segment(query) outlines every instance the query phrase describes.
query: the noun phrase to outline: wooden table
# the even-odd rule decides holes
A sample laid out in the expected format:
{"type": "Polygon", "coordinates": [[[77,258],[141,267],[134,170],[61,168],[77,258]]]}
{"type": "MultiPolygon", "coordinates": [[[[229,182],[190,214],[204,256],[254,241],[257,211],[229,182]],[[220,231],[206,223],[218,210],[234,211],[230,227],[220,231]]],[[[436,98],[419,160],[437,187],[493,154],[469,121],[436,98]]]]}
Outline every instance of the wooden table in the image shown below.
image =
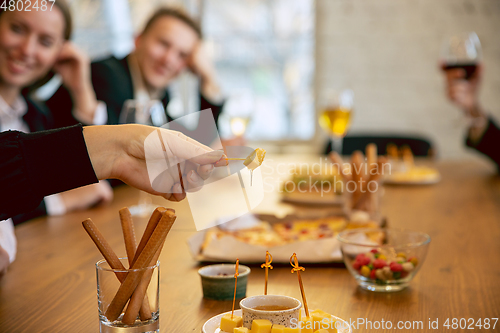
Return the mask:
{"type": "MultiPolygon", "coordinates": [[[[388,219],[391,226],[423,231],[431,235],[432,239],[428,255],[422,269],[407,290],[395,293],[375,293],[361,290],[346,269],[332,265],[308,266],[302,277],[310,308],[321,308],[345,319],[365,318],[372,321],[390,320],[394,326],[400,321],[422,321],[426,332],[430,321],[439,320],[439,329],[435,332],[456,331],[442,327],[447,318],[468,319],[500,318],[500,182],[489,165],[471,161],[457,162],[440,162],[436,165],[442,173],[442,181],[438,185],[417,187],[397,186],[387,187],[383,201],[382,212],[388,219]]],[[[0,284],[0,332],[98,332],[95,267],[94,263],[101,257],[81,226],[81,221],[88,217],[93,219],[119,255],[125,253],[117,210],[137,202],[138,191],[125,187],[115,190],[115,201],[109,206],[71,214],[61,217],[42,218],[20,225],[16,230],[19,245],[17,258],[0,284]]],[[[230,310],[231,302],[203,300],[200,279],[197,273],[199,264],[192,259],[185,243],[187,238],[196,231],[186,202],[167,205],[177,210],[178,219],[168,238],[161,257],[161,332],[200,332],[203,323],[214,315],[230,310]]],[[[275,267],[270,276],[269,292],[300,298],[297,280],[288,267],[275,267]]],[[[263,292],[263,270],[253,265],[247,295],[255,295],[263,292]]],[[[140,233],[145,226],[145,219],[137,219],[135,225],[140,233]]],[[[375,332],[363,326],[355,332],[375,332]]],[[[500,331],[500,322],[496,329],[484,330],[489,332],[500,331]]]]}

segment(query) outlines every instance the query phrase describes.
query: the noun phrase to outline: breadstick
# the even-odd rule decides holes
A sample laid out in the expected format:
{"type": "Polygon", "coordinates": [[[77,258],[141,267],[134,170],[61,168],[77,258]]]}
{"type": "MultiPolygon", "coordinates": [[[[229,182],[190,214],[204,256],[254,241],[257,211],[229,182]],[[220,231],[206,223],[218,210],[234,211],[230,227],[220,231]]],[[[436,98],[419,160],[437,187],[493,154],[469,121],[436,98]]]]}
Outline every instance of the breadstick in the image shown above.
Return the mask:
{"type": "Polygon", "coordinates": [[[338,165],[338,169],[345,183],[346,182],[350,180],[350,175],[346,174],[343,167],[344,165],[342,158],[337,152],[333,151],[329,154],[330,161],[331,160],[334,164],[338,165]]]}
{"type": "Polygon", "coordinates": [[[377,150],[377,146],[375,143],[371,143],[366,146],[366,157],[368,165],[368,176],[371,177],[374,168],[375,169],[377,165],[377,154],[378,154],[377,150]]]}
{"type": "MultiPolygon", "coordinates": [[[[131,266],[142,251],[162,216],[165,211],[169,211],[175,214],[175,210],[171,209],[167,209],[163,207],[158,207],[154,211],[149,220],[138,247],[135,253],[134,259],[131,264],[131,266]]],[[[147,295],[143,299],[143,303],[140,312],[141,320],[147,320],[151,318],[151,312],[147,295]]],[[[155,262],[150,265],[155,265],[157,260],[153,261],[155,262]]],[[[149,283],[149,281],[146,285],[146,289],[149,283]]],[[[129,317],[127,320],[131,320],[129,317]]],[[[149,277],[148,281],[151,279],[149,277]]],[[[131,324],[134,322],[132,320],[131,324]]],[[[158,254],[159,257],[159,251],[158,254]]]]}
{"type": "Polygon", "coordinates": [[[133,270],[130,271],[114,297],[106,311],[105,315],[110,321],[114,321],[118,318],[126,304],[136,288],[144,274],[145,270],[143,268],[147,267],[151,262],[155,254],[163,243],[175,220],[175,214],[170,211],[163,212],[162,218],[161,218],[143,250],[141,252],[131,268],[133,270]]]}
{"type": "MultiPolygon", "coordinates": [[[[367,190],[365,193],[362,193],[359,198],[357,202],[354,202],[353,207],[353,209],[362,210],[370,210],[370,208],[375,208],[373,207],[366,207],[369,203],[373,193],[367,190]]],[[[367,182],[367,187],[370,182],[374,181],[378,181],[382,175],[382,170],[385,163],[387,163],[387,159],[383,157],[380,157],[377,162],[378,172],[371,174],[369,179],[367,182]]]]}
{"type": "MultiPolygon", "coordinates": [[[[167,209],[163,207],[159,207],[154,210],[149,220],[145,230],[137,248],[131,264],[131,267],[137,259],[140,253],[141,253],[150,237],[155,229],[158,223],[162,217],[162,215],[167,209]]],[[[176,212],[172,210],[174,213],[176,212]]]]}
{"type": "Polygon", "coordinates": [[[363,162],[364,158],[362,152],[358,151],[353,152],[353,153],[351,157],[352,169],[352,180],[355,182],[356,186],[354,191],[352,194],[352,207],[354,207],[359,199],[361,192],[360,190],[362,178],[361,171],[362,173],[363,162]]]}
{"type": "MultiPolygon", "coordinates": [[[[117,270],[127,271],[109,244],[95,225],[91,219],[87,219],[81,223],[84,228],[96,245],[98,249],[101,253],[111,268],[117,270]]],[[[117,277],[122,283],[127,275],[127,272],[115,272],[117,277]]]]}
{"type": "MultiPolygon", "coordinates": [[[[136,253],[137,245],[135,234],[135,231],[131,214],[128,208],[124,207],[119,212],[123,232],[124,236],[125,244],[129,265],[130,268],[136,253]]],[[[149,318],[140,320],[146,320],[151,318],[151,311],[149,301],[146,294],[143,303],[141,307],[141,313],[148,314],[149,312],[149,318]]],[[[133,324],[133,320],[132,322],[129,324],[133,324]]]]}
{"type": "Polygon", "coordinates": [[[128,260],[130,267],[134,258],[137,246],[134,227],[131,214],[128,208],[125,207],[119,210],[119,214],[123,233],[124,237],[126,251],[128,260]]]}
{"type": "Polygon", "coordinates": [[[413,154],[410,147],[406,145],[402,147],[403,160],[405,165],[408,169],[412,169],[414,166],[414,159],[413,154]]]}
{"type": "Polygon", "coordinates": [[[399,154],[398,149],[396,145],[392,143],[389,143],[386,148],[387,156],[390,158],[394,159],[395,161],[398,160],[399,156],[399,154]]]}
{"type": "MultiPolygon", "coordinates": [[[[138,311],[142,321],[148,320],[152,318],[151,314],[151,310],[144,310],[144,304],[147,300],[149,309],[149,302],[147,298],[146,292],[153,274],[154,269],[148,269],[144,274],[139,284],[134,291],[128,305],[124,315],[122,319],[122,322],[128,325],[132,325],[135,321],[137,317],[138,311]]],[[[162,245],[155,254],[149,266],[154,266],[157,262],[163,247],[163,243],[162,245]]]]}

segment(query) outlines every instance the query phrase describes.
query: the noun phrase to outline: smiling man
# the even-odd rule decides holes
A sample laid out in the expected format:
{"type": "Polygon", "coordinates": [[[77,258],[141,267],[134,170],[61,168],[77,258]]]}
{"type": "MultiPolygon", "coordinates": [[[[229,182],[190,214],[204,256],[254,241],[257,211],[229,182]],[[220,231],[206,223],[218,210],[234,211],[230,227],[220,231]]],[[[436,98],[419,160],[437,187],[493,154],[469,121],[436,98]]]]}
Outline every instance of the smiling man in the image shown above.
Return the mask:
{"type": "MultiPolygon", "coordinates": [[[[154,99],[161,100],[165,108],[171,99],[166,87],[185,70],[190,70],[201,78],[199,110],[211,108],[216,122],[221,110],[222,104],[219,88],[216,83],[214,66],[204,53],[202,45],[202,36],[200,27],[196,22],[181,10],[170,8],[163,8],[156,11],[148,21],[144,29],[137,37],[135,41],[135,50],[125,58],[119,59],[112,57],[91,64],[92,82],[97,99],[106,103],[108,116],[108,124],[117,124],[124,102],[130,99],[143,100],[154,99]]],[[[77,119],[83,119],[76,114],[70,114],[67,110],[75,110],[69,93],[62,86],[46,103],[53,113],[58,127],[74,124],[77,119]]],[[[168,121],[173,119],[167,114],[168,121]]]]}

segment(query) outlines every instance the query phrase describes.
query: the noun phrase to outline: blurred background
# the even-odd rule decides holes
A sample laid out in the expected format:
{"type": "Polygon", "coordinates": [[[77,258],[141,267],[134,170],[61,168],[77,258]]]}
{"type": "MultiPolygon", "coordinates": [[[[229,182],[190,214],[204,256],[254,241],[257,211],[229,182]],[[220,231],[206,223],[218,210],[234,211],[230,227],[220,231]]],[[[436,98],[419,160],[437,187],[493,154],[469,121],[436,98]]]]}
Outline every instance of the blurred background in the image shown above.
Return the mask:
{"type": "MultiPolygon", "coordinates": [[[[493,0],[419,0],[409,1],[387,0],[152,0],[72,0],[71,4],[77,26],[73,40],[95,60],[111,54],[124,57],[133,47],[133,39],[151,13],[160,5],[180,5],[201,21],[204,36],[216,64],[219,84],[228,100],[220,124],[221,136],[231,136],[230,120],[235,117],[252,117],[245,134],[251,146],[261,146],[273,152],[322,152],[329,137],[319,127],[316,113],[320,110],[315,102],[321,94],[332,89],[351,88],[355,96],[350,134],[397,134],[421,136],[432,141],[440,158],[466,158],[480,155],[464,147],[465,127],[462,112],[447,101],[444,90],[444,78],[438,63],[441,45],[445,38],[461,32],[476,31],[482,44],[484,72],[480,98],[485,110],[500,119],[500,40],[497,35],[500,30],[500,2],[493,0]]],[[[194,112],[192,100],[196,97],[197,79],[192,75],[185,73],[171,89],[178,102],[175,106],[178,115],[194,112]]]]}

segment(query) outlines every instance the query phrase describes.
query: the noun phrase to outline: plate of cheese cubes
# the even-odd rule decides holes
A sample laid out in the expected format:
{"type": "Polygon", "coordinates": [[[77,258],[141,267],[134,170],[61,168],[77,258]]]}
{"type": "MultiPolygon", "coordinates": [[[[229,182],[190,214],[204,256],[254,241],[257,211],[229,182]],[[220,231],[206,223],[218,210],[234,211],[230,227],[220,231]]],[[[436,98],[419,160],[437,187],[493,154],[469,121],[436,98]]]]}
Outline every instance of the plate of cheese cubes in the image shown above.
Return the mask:
{"type": "MultiPolygon", "coordinates": [[[[337,317],[318,309],[311,312],[311,319],[307,321],[301,321],[294,327],[287,327],[280,325],[273,325],[269,320],[253,320],[251,329],[243,327],[242,311],[235,309],[233,319],[230,319],[231,315],[231,311],[214,316],[205,323],[202,329],[202,333],[352,333],[352,329],[347,322],[337,317]]],[[[305,318],[305,314],[302,309],[301,318],[305,318]]]]}

